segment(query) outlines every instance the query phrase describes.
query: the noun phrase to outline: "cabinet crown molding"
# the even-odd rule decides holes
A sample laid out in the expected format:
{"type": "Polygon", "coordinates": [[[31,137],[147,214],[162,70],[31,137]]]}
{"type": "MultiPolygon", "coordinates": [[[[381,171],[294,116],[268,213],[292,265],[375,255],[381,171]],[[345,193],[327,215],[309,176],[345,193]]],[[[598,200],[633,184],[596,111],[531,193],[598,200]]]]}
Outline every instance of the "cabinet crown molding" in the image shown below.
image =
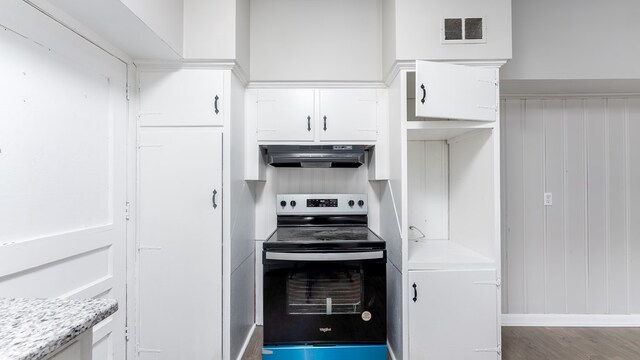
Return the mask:
{"type": "Polygon", "coordinates": [[[382,89],[386,88],[386,84],[384,82],[372,81],[315,81],[317,82],[309,81],[253,81],[248,83],[247,88],[250,89],[337,89],[346,88],[350,89],[357,88],[382,89]]]}
{"type": "Polygon", "coordinates": [[[185,59],[177,61],[168,61],[146,60],[137,60],[133,63],[138,67],[139,70],[155,70],[159,71],[164,70],[193,69],[223,70],[231,71],[245,87],[249,83],[246,71],[234,60],[222,60],[200,59],[197,60],[185,59]]]}

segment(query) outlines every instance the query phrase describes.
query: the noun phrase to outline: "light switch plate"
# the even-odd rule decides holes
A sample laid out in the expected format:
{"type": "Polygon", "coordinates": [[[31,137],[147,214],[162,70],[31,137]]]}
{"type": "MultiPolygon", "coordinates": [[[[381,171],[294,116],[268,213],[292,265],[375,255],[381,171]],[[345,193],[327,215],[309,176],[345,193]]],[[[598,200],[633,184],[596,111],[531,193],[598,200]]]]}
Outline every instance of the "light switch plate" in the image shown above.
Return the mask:
{"type": "Polygon", "coordinates": [[[549,193],[544,193],[544,206],[552,206],[553,201],[552,197],[552,193],[548,192],[549,193]]]}

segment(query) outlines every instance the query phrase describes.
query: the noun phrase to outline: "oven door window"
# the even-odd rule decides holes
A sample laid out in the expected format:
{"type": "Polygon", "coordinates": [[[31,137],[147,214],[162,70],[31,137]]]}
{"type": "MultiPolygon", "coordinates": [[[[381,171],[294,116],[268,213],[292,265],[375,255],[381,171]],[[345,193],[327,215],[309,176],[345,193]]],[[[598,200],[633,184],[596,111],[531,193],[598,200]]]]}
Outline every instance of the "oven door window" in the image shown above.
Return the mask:
{"type": "Polygon", "coordinates": [[[291,271],[287,280],[287,315],[334,315],[359,314],[363,311],[362,306],[364,296],[363,275],[361,269],[342,269],[334,271],[291,271]]]}

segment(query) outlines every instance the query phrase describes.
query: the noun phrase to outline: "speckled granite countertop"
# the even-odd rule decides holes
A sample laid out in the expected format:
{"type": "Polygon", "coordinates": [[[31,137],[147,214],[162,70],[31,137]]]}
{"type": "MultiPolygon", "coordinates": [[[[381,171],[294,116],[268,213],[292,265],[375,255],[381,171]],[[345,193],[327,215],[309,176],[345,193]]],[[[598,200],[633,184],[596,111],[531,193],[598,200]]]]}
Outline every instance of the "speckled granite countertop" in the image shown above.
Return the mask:
{"type": "Polygon", "coordinates": [[[18,299],[0,298],[0,360],[35,360],[42,359],[63,346],[118,310],[117,300],[107,299],[18,299]]]}

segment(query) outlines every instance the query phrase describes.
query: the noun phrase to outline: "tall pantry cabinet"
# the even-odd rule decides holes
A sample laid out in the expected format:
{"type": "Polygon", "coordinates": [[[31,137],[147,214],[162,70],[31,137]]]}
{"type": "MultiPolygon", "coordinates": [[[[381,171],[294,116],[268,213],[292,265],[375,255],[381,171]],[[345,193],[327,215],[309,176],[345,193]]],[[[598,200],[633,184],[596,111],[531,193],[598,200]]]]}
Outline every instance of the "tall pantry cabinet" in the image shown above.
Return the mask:
{"type": "Polygon", "coordinates": [[[390,116],[390,127],[400,128],[389,142],[399,144],[400,152],[391,155],[401,175],[390,182],[400,184],[400,194],[396,195],[402,238],[402,297],[402,329],[403,358],[413,360],[501,359],[500,332],[500,143],[498,113],[498,66],[474,66],[418,61],[415,66],[408,66],[401,70],[390,86],[390,101],[401,103],[390,116]]]}
{"type": "Polygon", "coordinates": [[[223,144],[226,109],[230,71],[186,68],[168,69],[142,68],[139,72],[140,111],[138,116],[137,141],[138,156],[137,193],[138,210],[137,225],[137,300],[135,306],[138,325],[135,334],[137,359],[221,359],[223,350],[223,266],[223,144]]]}

